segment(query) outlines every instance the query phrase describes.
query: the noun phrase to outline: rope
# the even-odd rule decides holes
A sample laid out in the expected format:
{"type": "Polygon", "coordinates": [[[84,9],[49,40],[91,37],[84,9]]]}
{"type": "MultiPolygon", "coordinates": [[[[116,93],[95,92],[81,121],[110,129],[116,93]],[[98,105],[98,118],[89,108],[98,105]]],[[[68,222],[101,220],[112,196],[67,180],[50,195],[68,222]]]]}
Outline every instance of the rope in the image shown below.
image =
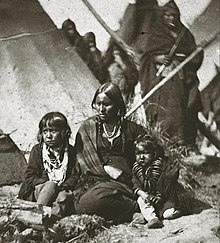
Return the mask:
{"type": "Polygon", "coordinates": [[[56,28],[51,28],[53,29],[44,30],[46,31],[34,32],[29,32],[21,33],[6,37],[0,37],[0,41],[6,41],[16,39],[27,36],[35,36],[48,33],[54,31],[58,29],[56,28]]]}

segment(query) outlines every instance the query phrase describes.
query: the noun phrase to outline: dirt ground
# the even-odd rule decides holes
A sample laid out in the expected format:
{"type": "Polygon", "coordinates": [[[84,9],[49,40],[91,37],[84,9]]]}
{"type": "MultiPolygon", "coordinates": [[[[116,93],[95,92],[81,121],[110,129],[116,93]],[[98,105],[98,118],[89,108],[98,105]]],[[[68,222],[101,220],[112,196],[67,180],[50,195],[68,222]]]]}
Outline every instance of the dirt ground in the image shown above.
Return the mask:
{"type": "MultiPolygon", "coordinates": [[[[97,236],[95,239],[91,240],[92,243],[104,242],[125,243],[129,243],[131,242],[136,243],[157,242],[172,243],[176,242],[187,243],[207,242],[211,243],[220,242],[220,213],[219,209],[220,187],[220,176],[219,172],[220,160],[213,157],[208,159],[209,164],[207,164],[207,159],[203,156],[200,156],[191,158],[192,167],[196,168],[194,178],[198,183],[194,187],[196,198],[200,200],[197,205],[197,202],[194,209],[195,214],[180,217],[180,218],[172,220],[164,220],[164,227],[161,229],[148,229],[146,225],[135,225],[131,224],[115,226],[97,236]],[[211,159],[216,162],[211,164],[211,159]]],[[[188,157],[188,164],[190,159],[188,157]]]]}
{"type": "MultiPolygon", "coordinates": [[[[164,220],[164,227],[160,229],[148,229],[147,224],[142,225],[140,224],[123,224],[106,228],[104,227],[96,233],[96,236],[87,240],[83,239],[80,235],[69,242],[112,243],[129,243],[162,242],[166,243],[171,242],[188,243],[197,242],[207,242],[214,243],[220,242],[220,222],[219,213],[220,179],[219,173],[220,169],[220,163],[219,158],[212,157],[210,158],[198,156],[196,157],[188,158],[186,163],[190,163],[195,172],[194,177],[195,182],[194,189],[198,203],[195,203],[194,214],[180,217],[180,218],[172,220],[164,220]]],[[[8,195],[7,196],[12,198],[17,195],[20,185],[16,185],[12,186],[5,186],[0,188],[0,197],[8,195]]],[[[55,239],[51,242],[57,242],[55,239]]]]}

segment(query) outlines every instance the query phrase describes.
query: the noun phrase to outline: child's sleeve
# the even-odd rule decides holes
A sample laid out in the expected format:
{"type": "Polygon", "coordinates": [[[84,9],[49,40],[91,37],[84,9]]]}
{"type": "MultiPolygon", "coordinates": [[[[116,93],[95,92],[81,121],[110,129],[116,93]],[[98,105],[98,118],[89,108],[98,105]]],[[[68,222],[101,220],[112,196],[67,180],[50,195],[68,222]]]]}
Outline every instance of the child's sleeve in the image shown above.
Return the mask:
{"type": "Polygon", "coordinates": [[[142,185],[138,179],[134,176],[132,176],[132,183],[133,187],[132,188],[134,193],[137,194],[137,191],[141,189],[143,189],[142,185]]]}
{"type": "Polygon", "coordinates": [[[65,189],[70,190],[74,190],[79,179],[80,171],[80,170],[76,163],[76,152],[75,148],[71,146],[69,149],[69,158],[68,165],[67,178],[64,183],[61,184],[61,186],[65,189]]]}
{"type": "Polygon", "coordinates": [[[158,184],[159,181],[163,172],[164,165],[165,161],[161,158],[156,159],[152,165],[152,177],[153,183],[155,186],[156,193],[155,194],[159,196],[162,196],[162,192],[161,191],[162,189],[158,184]]]}
{"type": "Polygon", "coordinates": [[[31,151],[29,159],[28,166],[26,170],[25,176],[25,180],[28,185],[33,188],[37,185],[45,182],[48,181],[48,176],[45,170],[44,171],[41,155],[41,151],[38,145],[35,145],[31,151]]]}
{"type": "Polygon", "coordinates": [[[139,175],[138,177],[139,171],[139,167],[137,163],[136,162],[133,164],[132,173],[132,183],[133,187],[132,188],[134,193],[137,195],[138,190],[143,189],[143,183],[141,181],[142,177],[141,179],[139,175]]]}
{"type": "Polygon", "coordinates": [[[65,189],[72,190],[72,192],[75,188],[79,179],[79,174],[75,167],[73,168],[72,169],[71,174],[69,178],[61,185],[65,187],[67,188],[65,189]]]}

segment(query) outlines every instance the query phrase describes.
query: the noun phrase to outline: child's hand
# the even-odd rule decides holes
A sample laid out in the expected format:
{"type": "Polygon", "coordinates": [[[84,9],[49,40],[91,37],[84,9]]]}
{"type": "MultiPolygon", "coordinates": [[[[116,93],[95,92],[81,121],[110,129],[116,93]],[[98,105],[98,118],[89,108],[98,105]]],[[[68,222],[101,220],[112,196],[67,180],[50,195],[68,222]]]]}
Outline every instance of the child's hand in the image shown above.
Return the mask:
{"type": "Polygon", "coordinates": [[[162,202],[163,200],[161,196],[159,195],[155,195],[157,196],[152,196],[150,200],[153,205],[159,206],[162,202]]]}
{"type": "Polygon", "coordinates": [[[145,203],[149,203],[153,204],[152,201],[152,199],[155,197],[151,195],[148,195],[145,199],[145,203]]]}
{"type": "Polygon", "coordinates": [[[139,196],[144,200],[146,200],[148,197],[149,196],[148,193],[147,193],[142,190],[138,190],[137,195],[139,196]]]}

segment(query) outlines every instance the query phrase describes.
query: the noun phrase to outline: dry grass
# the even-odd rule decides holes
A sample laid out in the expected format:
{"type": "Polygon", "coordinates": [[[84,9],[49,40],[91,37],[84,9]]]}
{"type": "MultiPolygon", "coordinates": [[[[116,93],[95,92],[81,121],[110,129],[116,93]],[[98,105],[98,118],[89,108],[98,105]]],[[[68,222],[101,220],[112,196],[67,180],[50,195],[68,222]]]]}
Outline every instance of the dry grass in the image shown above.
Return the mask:
{"type": "MultiPolygon", "coordinates": [[[[102,218],[96,216],[80,215],[72,215],[61,220],[49,228],[48,227],[41,230],[32,229],[15,220],[7,221],[7,218],[1,216],[0,227],[0,242],[16,242],[20,243],[33,242],[40,243],[75,242],[106,243],[115,243],[146,242],[149,232],[147,231],[145,226],[141,227],[137,227],[132,224],[124,224],[116,226],[112,226],[102,218]]],[[[219,205],[218,200],[220,196],[220,186],[219,167],[220,163],[215,163],[216,168],[210,170],[210,168],[206,167],[202,169],[185,163],[184,160],[184,156],[186,153],[186,148],[183,146],[179,146],[177,141],[170,140],[168,136],[159,129],[153,130],[146,124],[142,124],[164,149],[166,154],[169,158],[170,163],[178,161],[180,165],[180,182],[186,188],[194,192],[195,196],[200,202],[204,202],[203,206],[211,206],[218,209],[219,205]]],[[[161,230],[154,230],[161,238],[165,231],[161,230]]],[[[132,117],[135,121],[135,116],[132,117]]]]}

